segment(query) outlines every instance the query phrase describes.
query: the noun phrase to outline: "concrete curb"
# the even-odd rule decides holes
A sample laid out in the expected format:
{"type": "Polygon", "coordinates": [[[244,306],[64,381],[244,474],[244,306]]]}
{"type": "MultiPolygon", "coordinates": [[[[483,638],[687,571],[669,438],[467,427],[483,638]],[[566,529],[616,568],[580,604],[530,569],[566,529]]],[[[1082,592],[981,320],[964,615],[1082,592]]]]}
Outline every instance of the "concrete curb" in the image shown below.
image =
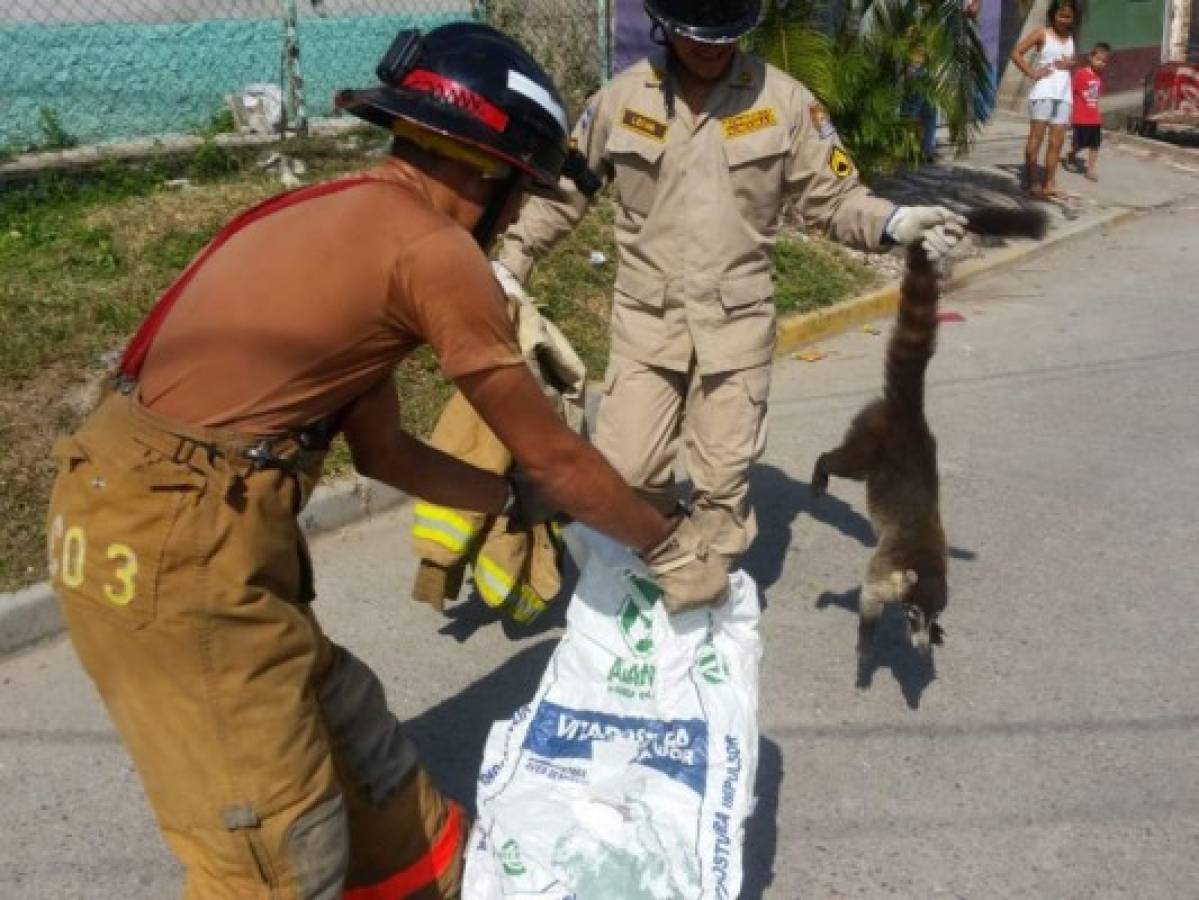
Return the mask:
{"type": "MultiPolygon", "coordinates": [[[[408,495],[386,485],[358,476],[318,487],[300,517],[301,526],[309,538],[337,529],[401,505],[408,501],[408,495]]],[[[48,582],[42,582],[14,593],[0,593],[0,657],[28,645],[58,634],[64,627],[55,595],[48,582]]]]}
{"type": "MultiPolygon", "coordinates": [[[[193,153],[206,143],[206,139],[195,135],[165,134],[159,136],[134,139],[129,141],[87,145],[63,150],[26,153],[0,165],[0,181],[28,178],[39,173],[92,168],[108,161],[143,161],[148,159],[193,153]]],[[[225,149],[239,149],[277,145],[296,136],[292,134],[225,133],[211,138],[214,144],[225,149]]],[[[309,135],[313,137],[334,137],[363,127],[361,120],[350,118],[322,118],[309,121],[309,135]]]]}
{"type": "MultiPolygon", "coordinates": [[[[899,298],[899,281],[894,281],[868,293],[825,308],[779,319],[775,356],[785,355],[799,348],[895,313],[899,298]]],[[[946,283],[946,288],[959,288],[970,281],[999,268],[1026,261],[1062,244],[1103,228],[1115,226],[1135,216],[1138,211],[1120,207],[1105,214],[1096,220],[1072,224],[1058,230],[1043,241],[1003,248],[978,258],[965,261],[954,268],[946,283]]]]}
{"type": "MultiPolygon", "coordinates": [[[[408,502],[408,496],[383,484],[360,477],[352,477],[333,484],[318,487],[299,520],[308,537],[335,530],[408,502]]],[[[894,313],[900,291],[897,281],[863,295],[814,312],[783,318],[779,323],[776,355],[783,355],[795,349],[894,313]]],[[[14,593],[0,595],[0,656],[61,632],[63,626],[56,599],[47,581],[14,593]]],[[[1026,261],[1068,240],[1120,223],[1136,215],[1135,209],[1117,209],[1099,219],[1063,228],[1044,242],[1009,247],[957,266],[947,284],[958,288],[970,280],[1004,266],[1026,261]]]]}

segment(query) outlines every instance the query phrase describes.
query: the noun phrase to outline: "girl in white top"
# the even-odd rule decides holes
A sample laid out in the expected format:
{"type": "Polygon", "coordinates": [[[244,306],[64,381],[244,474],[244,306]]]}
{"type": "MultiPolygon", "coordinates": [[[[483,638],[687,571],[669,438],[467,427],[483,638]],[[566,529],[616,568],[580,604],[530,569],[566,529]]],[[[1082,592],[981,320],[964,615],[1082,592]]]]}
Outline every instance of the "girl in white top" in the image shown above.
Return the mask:
{"type": "Polygon", "coordinates": [[[1047,16],[1047,27],[1037,28],[1022,39],[1012,51],[1011,60],[1034,84],[1029,96],[1031,124],[1026,150],[1026,185],[1031,195],[1039,199],[1061,198],[1064,194],[1056,189],[1054,181],[1071,115],[1071,70],[1076,64],[1073,34],[1080,20],[1076,0],[1051,0],[1047,16]],[[1037,184],[1037,161],[1047,130],[1049,135],[1043,184],[1037,184]],[[1035,65],[1031,65],[1024,59],[1033,46],[1038,50],[1035,65]]]}

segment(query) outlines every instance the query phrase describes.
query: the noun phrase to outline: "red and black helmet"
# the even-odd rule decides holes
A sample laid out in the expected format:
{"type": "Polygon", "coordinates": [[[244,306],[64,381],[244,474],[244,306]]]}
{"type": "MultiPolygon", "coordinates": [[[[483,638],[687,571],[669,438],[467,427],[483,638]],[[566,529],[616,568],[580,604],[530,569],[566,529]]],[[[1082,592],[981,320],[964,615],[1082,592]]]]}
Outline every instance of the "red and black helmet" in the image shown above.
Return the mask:
{"type": "Polygon", "coordinates": [[[391,130],[397,119],[445,136],[511,164],[529,176],[533,187],[553,192],[567,163],[569,132],[565,108],[550,76],[519,44],[497,30],[479,23],[461,22],[437,28],[423,36],[416,30],[400,31],[375,71],[383,84],[367,90],[340,90],[335,101],[337,108],[391,130]]]}
{"type": "Polygon", "coordinates": [[[669,34],[682,36],[705,43],[727,43],[735,41],[751,31],[760,21],[762,9],[761,0],[645,0],[644,6],[648,16],[669,34]]]}

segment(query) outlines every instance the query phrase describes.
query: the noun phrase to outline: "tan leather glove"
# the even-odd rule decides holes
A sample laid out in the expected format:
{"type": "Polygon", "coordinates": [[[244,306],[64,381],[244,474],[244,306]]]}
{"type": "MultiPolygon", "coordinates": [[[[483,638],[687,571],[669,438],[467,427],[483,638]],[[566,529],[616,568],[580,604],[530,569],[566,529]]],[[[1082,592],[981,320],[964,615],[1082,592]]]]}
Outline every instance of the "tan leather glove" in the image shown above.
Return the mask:
{"type": "Polygon", "coordinates": [[[640,555],[664,593],[663,602],[669,613],[676,613],[706,606],[717,606],[726,601],[728,593],[728,575],[725,561],[720,554],[710,551],[689,517],[681,515],[675,520],[673,529],[664,541],[640,555]]]}

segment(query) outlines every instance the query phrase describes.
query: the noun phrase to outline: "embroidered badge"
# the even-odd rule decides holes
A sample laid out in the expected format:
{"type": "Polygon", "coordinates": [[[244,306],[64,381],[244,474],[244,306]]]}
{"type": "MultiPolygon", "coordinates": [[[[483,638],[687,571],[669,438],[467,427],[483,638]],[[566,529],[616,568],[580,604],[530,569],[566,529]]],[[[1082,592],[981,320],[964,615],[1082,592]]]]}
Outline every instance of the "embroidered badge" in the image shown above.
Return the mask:
{"type": "Polygon", "coordinates": [[[736,115],[722,120],[723,133],[726,139],[741,137],[777,125],[778,120],[775,110],[769,106],[736,115]]]}
{"type": "Polygon", "coordinates": [[[844,150],[838,146],[834,146],[831,150],[828,157],[828,165],[832,172],[839,178],[843,179],[849,177],[854,171],[854,165],[852,161],[844,150]]]}
{"type": "Polygon", "coordinates": [[[826,108],[820,102],[814,102],[809,105],[809,117],[813,127],[823,141],[835,136],[836,132],[826,108]]]}
{"type": "Polygon", "coordinates": [[[624,108],[621,120],[621,125],[631,131],[659,142],[663,142],[668,129],[668,125],[629,108],[624,108]]]}

